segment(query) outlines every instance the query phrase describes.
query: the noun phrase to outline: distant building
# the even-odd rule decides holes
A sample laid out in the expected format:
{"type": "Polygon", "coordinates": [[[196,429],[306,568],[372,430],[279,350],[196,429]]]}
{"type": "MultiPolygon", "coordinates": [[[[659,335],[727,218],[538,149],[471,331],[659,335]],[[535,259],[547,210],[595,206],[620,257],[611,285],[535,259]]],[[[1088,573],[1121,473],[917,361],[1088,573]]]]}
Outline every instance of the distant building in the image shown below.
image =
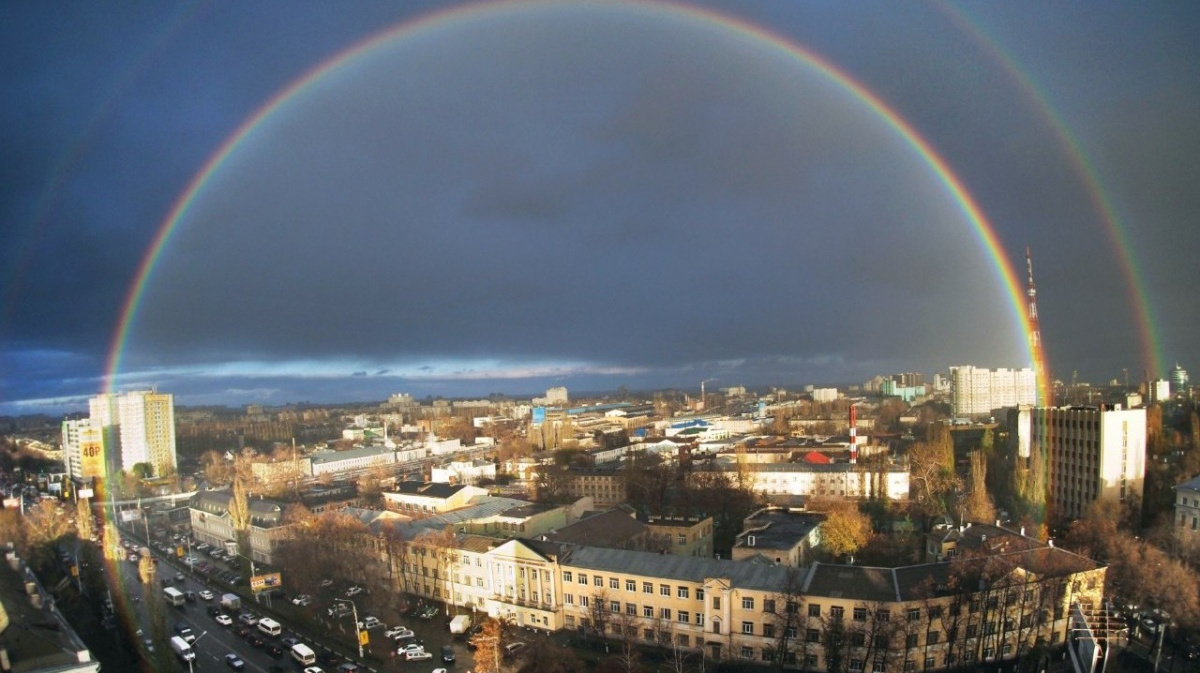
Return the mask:
{"type": "Polygon", "coordinates": [[[176,445],[173,395],[148,391],[135,391],[123,393],[105,393],[89,399],[90,418],[100,426],[104,441],[104,453],[114,464],[115,468],[128,471],[140,463],[150,464],[154,476],[162,476],[174,473],[176,469],[176,445]]]}
{"type": "MultiPolygon", "coordinates": [[[[229,489],[200,491],[193,497],[189,505],[192,531],[197,541],[224,548],[226,542],[237,541],[237,533],[230,510],[232,494],[229,489]]],[[[248,502],[250,518],[248,537],[252,561],[259,563],[274,563],[273,553],[277,544],[287,533],[283,522],[284,504],[279,501],[252,496],[248,502]]]]}
{"type": "Polygon", "coordinates": [[[564,406],[569,404],[569,396],[567,387],[555,387],[547,389],[545,397],[535,398],[532,401],[533,405],[538,406],[564,406]]]}
{"type": "Polygon", "coordinates": [[[838,392],[836,388],[814,388],[811,392],[812,398],[814,402],[830,402],[838,400],[838,392]]]}
{"type": "Polygon", "coordinates": [[[1177,362],[1171,373],[1171,392],[1175,395],[1181,395],[1185,393],[1189,382],[1188,372],[1182,367],[1177,362]]]}
{"type": "Polygon", "coordinates": [[[951,404],[953,416],[966,417],[992,414],[995,409],[1036,404],[1036,376],[1033,369],[1027,368],[1018,370],[1004,369],[990,370],[967,366],[951,367],[951,404]]]}
{"type": "Polygon", "coordinates": [[[909,493],[909,470],[903,465],[888,465],[876,471],[857,464],[845,463],[823,464],[773,462],[769,463],[745,463],[741,465],[726,463],[696,468],[691,474],[698,474],[708,470],[735,473],[739,470],[745,470],[753,491],[768,496],[822,496],[856,498],[886,498],[892,500],[907,500],[909,493]]]}
{"type": "Polygon", "coordinates": [[[1147,382],[1150,400],[1153,404],[1171,400],[1171,385],[1169,380],[1162,379],[1147,382]]]}
{"type": "Polygon", "coordinates": [[[766,562],[799,568],[809,564],[811,550],[820,544],[820,524],[824,519],[823,515],[788,511],[784,509],[767,508],[755,512],[744,520],[743,529],[738,535],[732,551],[732,560],[739,561],[760,558],[766,562]]]}
{"type": "Polygon", "coordinates": [[[394,451],[385,447],[366,447],[344,451],[329,451],[310,454],[309,459],[313,476],[319,476],[326,473],[337,474],[367,470],[373,467],[393,465],[396,461],[396,456],[394,451]]]}
{"type": "Polygon", "coordinates": [[[1196,476],[1176,486],[1174,524],[1173,528],[1174,534],[1182,549],[1194,552],[1200,551],[1200,476],[1196,476]]]}

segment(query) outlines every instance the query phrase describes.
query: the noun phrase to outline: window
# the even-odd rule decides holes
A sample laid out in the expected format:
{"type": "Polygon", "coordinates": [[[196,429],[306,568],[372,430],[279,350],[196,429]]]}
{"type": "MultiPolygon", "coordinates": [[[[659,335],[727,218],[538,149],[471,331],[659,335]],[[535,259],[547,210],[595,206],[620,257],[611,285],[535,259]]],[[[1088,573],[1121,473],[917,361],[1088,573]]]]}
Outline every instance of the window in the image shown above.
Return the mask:
{"type": "Polygon", "coordinates": [[[980,608],[980,602],[977,600],[971,600],[969,606],[969,612],[974,613],[978,612],[980,608]]]}
{"type": "Polygon", "coordinates": [[[564,594],[563,599],[564,597],[564,603],[568,605],[574,605],[574,594],[564,594]]]}
{"type": "Polygon", "coordinates": [[[864,661],[861,659],[857,659],[851,658],[849,664],[849,670],[853,672],[859,672],[863,671],[864,665],[864,661]]]}
{"type": "Polygon", "coordinates": [[[876,617],[878,621],[883,622],[888,622],[890,619],[890,610],[882,609],[877,611],[876,617]]]}
{"type": "Polygon", "coordinates": [[[740,657],[744,659],[753,659],[753,648],[749,646],[741,646],[740,657]]]}
{"type": "Polygon", "coordinates": [[[653,612],[653,606],[643,605],[643,616],[648,618],[652,618],[654,613],[653,612]]]}
{"type": "Polygon", "coordinates": [[[919,636],[916,634],[908,634],[906,637],[906,648],[910,649],[918,647],[918,640],[919,636]]]}
{"type": "Polygon", "coordinates": [[[580,607],[589,607],[589,597],[583,594],[580,598],[580,607]]]}
{"type": "Polygon", "coordinates": [[[831,606],[830,610],[830,614],[832,621],[838,622],[842,621],[844,616],[844,608],[840,606],[831,606]]]}
{"type": "Polygon", "coordinates": [[[920,609],[909,609],[907,612],[907,618],[909,622],[919,621],[920,617],[920,609]]]}
{"type": "Polygon", "coordinates": [[[655,638],[655,631],[652,629],[644,629],[643,636],[645,640],[649,641],[653,641],[655,638]]]}
{"type": "Polygon", "coordinates": [[[853,609],[853,620],[860,622],[865,622],[867,617],[867,612],[866,608],[857,607],[853,609]]]}
{"type": "Polygon", "coordinates": [[[704,589],[701,587],[696,588],[695,594],[697,600],[702,601],[704,600],[704,589]]]}
{"type": "MultiPolygon", "coordinates": [[[[805,656],[805,666],[810,669],[818,667],[818,659],[817,655],[809,654],[805,656]]],[[[789,654],[795,654],[790,652],[789,652],[789,654]]]]}
{"type": "Polygon", "coordinates": [[[662,596],[669,597],[671,594],[670,586],[664,584],[660,586],[660,595],[662,596]]]}
{"type": "Polygon", "coordinates": [[[626,603],[626,615],[636,616],[637,612],[637,606],[632,603],[626,603]]]}
{"type": "Polygon", "coordinates": [[[924,662],[924,666],[925,670],[929,670],[934,668],[936,664],[935,657],[931,656],[925,658],[924,662]]]}
{"type": "Polygon", "coordinates": [[[754,623],[749,621],[742,621],[742,628],[741,632],[744,634],[753,635],[754,633],[754,623]]]}
{"type": "Polygon", "coordinates": [[[806,632],[806,638],[807,642],[812,643],[816,643],[820,642],[820,630],[816,628],[809,628],[806,632]]]}
{"type": "Polygon", "coordinates": [[[930,620],[941,619],[943,610],[941,606],[933,606],[928,609],[928,616],[930,620]]]}
{"type": "Polygon", "coordinates": [[[850,634],[850,643],[852,647],[864,647],[866,643],[866,637],[864,632],[857,631],[850,634]]]}
{"type": "Polygon", "coordinates": [[[573,628],[575,625],[575,615],[566,615],[565,620],[566,626],[573,628]]]}
{"type": "Polygon", "coordinates": [[[579,584],[585,585],[588,583],[588,579],[586,574],[580,573],[578,577],[579,584]]]}
{"type": "Polygon", "coordinates": [[[754,610],[754,597],[742,597],[742,608],[746,610],[754,610]]]}
{"type": "Polygon", "coordinates": [[[618,578],[614,577],[609,579],[609,588],[616,590],[619,589],[620,582],[618,578]]]}
{"type": "Polygon", "coordinates": [[[625,591],[630,592],[636,592],[636,582],[633,580],[625,580],[625,591]]]}
{"type": "Polygon", "coordinates": [[[682,533],[680,533],[677,538],[678,542],[679,545],[683,545],[687,543],[687,539],[686,534],[682,533]]]}
{"type": "Polygon", "coordinates": [[[564,570],[563,573],[563,581],[565,582],[569,582],[573,581],[571,578],[571,571],[569,570],[564,570]]]}
{"type": "Polygon", "coordinates": [[[653,587],[652,583],[648,582],[642,582],[642,589],[643,593],[649,594],[653,594],[653,587]]]}
{"type": "Polygon", "coordinates": [[[886,673],[886,660],[879,658],[877,658],[874,663],[872,669],[873,673],[886,673]]]}
{"type": "Polygon", "coordinates": [[[763,611],[769,613],[775,613],[775,599],[764,599],[763,604],[763,611]]]}
{"type": "Polygon", "coordinates": [[[887,634],[876,634],[873,639],[874,643],[874,647],[878,650],[882,651],[887,650],[889,638],[887,634]]]}
{"type": "Polygon", "coordinates": [[[817,604],[808,604],[808,617],[821,617],[821,605],[817,604]]]}
{"type": "Polygon", "coordinates": [[[763,628],[763,636],[766,638],[775,638],[775,625],[772,623],[764,623],[763,628]]]}
{"type": "Polygon", "coordinates": [[[701,612],[697,612],[695,615],[695,623],[699,626],[703,627],[705,620],[705,615],[701,612]]]}
{"type": "Polygon", "coordinates": [[[721,610],[721,598],[718,596],[714,596],[712,599],[712,606],[714,610],[721,610]]]}
{"type": "Polygon", "coordinates": [[[984,649],[984,653],[983,655],[985,660],[991,660],[995,658],[995,652],[994,648],[989,646],[984,649]]]}
{"type": "Polygon", "coordinates": [[[690,623],[690,612],[681,610],[677,612],[677,620],[681,623],[690,623]]]}
{"type": "Polygon", "coordinates": [[[1007,657],[1011,655],[1012,651],[1012,643],[1004,643],[1002,647],[1002,656],[1007,657]]]}
{"type": "Polygon", "coordinates": [[[603,587],[603,578],[598,575],[593,578],[594,579],[593,584],[596,587],[603,587]]]}
{"type": "Polygon", "coordinates": [[[966,633],[966,638],[975,638],[978,634],[978,625],[972,624],[967,626],[966,633]]]}
{"type": "Polygon", "coordinates": [[[914,673],[916,670],[916,665],[915,661],[911,660],[907,660],[904,664],[904,673],[914,673]]]}
{"type": "Polygon", "coordinates": [[[678,586],[677,589],[677,598],[684,599],[688,599],[690,594],[689,588],[685,586],[678,586]]]}
{"type": "Polygon", "coordinates": [[[664,620],[671,620],[671,608],[660,608],[659,613],[660,618],[664,620]]]}
{"type": "Polygon", "coordinates": [[[935,645],[939,643],[941,633],[937,631],[931,631],[927,633],[927,645],[935,645]]]}
{"type": "Polygon", "coordinates": [[[610,611],[614,613],[620,613],[621,609],[621,603],[618,601],[610,601],[610,611]]]}

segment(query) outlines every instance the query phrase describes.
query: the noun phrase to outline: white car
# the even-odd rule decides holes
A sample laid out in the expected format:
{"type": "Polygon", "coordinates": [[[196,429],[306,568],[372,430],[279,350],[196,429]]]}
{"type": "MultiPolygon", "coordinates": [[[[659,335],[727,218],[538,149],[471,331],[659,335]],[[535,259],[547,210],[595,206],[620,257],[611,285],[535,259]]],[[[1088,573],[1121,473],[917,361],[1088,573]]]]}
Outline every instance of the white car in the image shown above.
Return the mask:
{"type": "Polygon", "coordinates": [[[406,652],[404,656],[406,661],[420,661],[429,660],[433,658],[432,654],[423,650],[419,651],[412,651],[406,652]]]}
{"type": "Polygon", "coordinates": [[[411,634],[411,630],[402,625],[398,625],[389,629],[384,632],[384,636],[390,638],[396,638],[407,632],[411,634]]]}
{"type": "Polygon", "coordinates": [[[360,628],[371,630],[386,626],[380,620],[373,616],[365,616],[363,620],[360,623],[360,628]]]}
{"type": "Polygon", "coordinates": [[[221,614],[217,616],[216,615],[215,620],[219,625],[227,627],[232,626],[233,622],[232,618],[225,614],[221,614]]]}
{"type": "Polygon", "coordinates": [[[329,579],[325,579],[320,582],[320,586],[323,588],[332,586],[333,585],[333,581],[329,579]]]}
{"type": "Polygon", "coordinates": [[[303,669],[303,673],[324,673],[323,669],[317,666],[310,666],[303,669]]]}
{"type": "Polygon", "coordinates": [[[206,601],[210,601],[215,597],[212,591],[206,589],[200,591],[199,594],[200,598],[206,601]]]}
{"type": "Polygon", "coordinates": [[[404,646],[400,647],[397,652],[399,654],[405,654],[419,652],[424,652],[424,646],[419,644],[414,643],[404,646]]]}

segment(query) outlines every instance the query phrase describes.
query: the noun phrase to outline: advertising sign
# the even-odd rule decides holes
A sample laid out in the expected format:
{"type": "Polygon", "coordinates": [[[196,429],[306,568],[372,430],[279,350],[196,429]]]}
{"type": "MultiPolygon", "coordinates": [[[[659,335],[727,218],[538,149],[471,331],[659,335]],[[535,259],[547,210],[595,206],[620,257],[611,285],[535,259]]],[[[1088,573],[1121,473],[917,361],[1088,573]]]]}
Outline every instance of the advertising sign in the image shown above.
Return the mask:
{"type": "Polygon", "coordinates": [[[250,579],[250,588],[256,592],[281,586],[281,573],[277,572],[253,576],[250,579]]]}
{"type": "Polygon", "coordinates": [[[127,509],[120,511],[120,520],[125,523],[136,522],[141,520],[142,516],[140,509],[127,509]]]}
{"type": "Polygon", "coordinates": [[[94,497],[94,490],[91,488],[81,488],[77,491],[77,495],[79,498],[90,499],[94,497]]]}

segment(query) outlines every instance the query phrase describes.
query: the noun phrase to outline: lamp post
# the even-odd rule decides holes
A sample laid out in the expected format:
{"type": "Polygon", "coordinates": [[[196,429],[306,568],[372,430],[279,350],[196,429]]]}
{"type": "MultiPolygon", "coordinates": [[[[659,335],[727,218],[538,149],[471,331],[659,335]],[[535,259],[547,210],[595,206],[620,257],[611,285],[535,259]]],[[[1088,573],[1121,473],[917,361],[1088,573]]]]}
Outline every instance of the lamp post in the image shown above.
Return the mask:
{"type": "Polygon", "coordinates": [[[352,609],[352,616],[354,624],[355,635],[358,646],[359,659],[361,660],[364,655],[362,642],[361,629],[357,616],[356,606],[352,600],[340,598],[333,599],[338,602],[349,603],[352,609]]]}
{"type": "Polygon", "coordinates": [[[195,650],[195,646],[200,640],[202,638],[207,635],[208,631],[203,631],[191,644],[193,648],[193,657],[190,659],[188,659],[189,669],[189,673],[194,673],[193,663],[197,654],[195,650]]]}

